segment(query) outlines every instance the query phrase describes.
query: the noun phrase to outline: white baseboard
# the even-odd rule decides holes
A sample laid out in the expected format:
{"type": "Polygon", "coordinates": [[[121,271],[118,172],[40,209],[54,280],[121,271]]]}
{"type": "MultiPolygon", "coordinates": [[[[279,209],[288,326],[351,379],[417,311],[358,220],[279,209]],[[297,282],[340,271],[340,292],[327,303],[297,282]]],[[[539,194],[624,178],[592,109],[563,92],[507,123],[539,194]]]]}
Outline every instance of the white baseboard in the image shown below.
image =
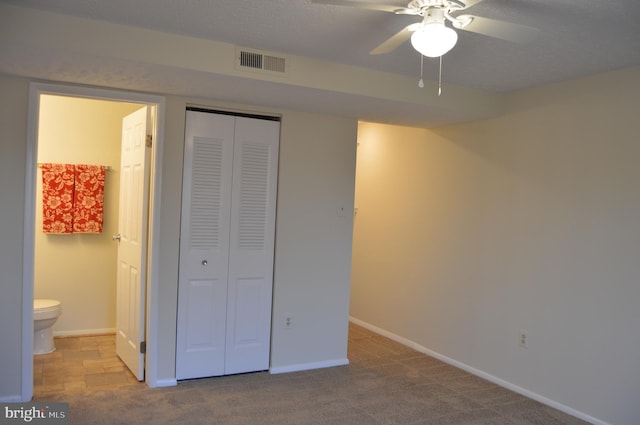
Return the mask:
{"type": "Polygon", "coordinates": [[[104,328],[102,329],[81,329],[77,330],[57,331],[53,331],[53,336],[62,336],[60,337],[69,336],[81,336],[98,335],[111,334],[115,334],[116,330],[115,328],[104,328]]]}
{"type": "Polygon", "coordinates": [[[324,368],[348,365],[350,360],[346,359],[340,359],[317,362],[298,364],[286,366],[274,367],[270,368],[269,371],[272,374],[277,374],[295,372],[324,368]]]}
{"type": "Polygon", "coordinates": [[[148,386],[152,388],[169,387],[178,385],[177,384],[177,380],[175,379],[162,379],[156,381],[152,383],[151,382],[147,382],[148,386]]]}
{"type": "Polygon", "coordinates": [[[353,323],[422,353],[423,353],[482,378],[495,384],[520,394],[563,412],[588,422],[594,425],[611,425],[605,422],[538,394],[513,384],[509,382],[438,353],[427,348],[410,340],[378,327],[351,316],[349,320],[353,323]]]}
{"type": "Polygon", "coordinates": [[[0,402],[5,403],[14,403],[25,402],[20,395],[13,395],[9,396],[6,396],[0,397],[0,402]]]}

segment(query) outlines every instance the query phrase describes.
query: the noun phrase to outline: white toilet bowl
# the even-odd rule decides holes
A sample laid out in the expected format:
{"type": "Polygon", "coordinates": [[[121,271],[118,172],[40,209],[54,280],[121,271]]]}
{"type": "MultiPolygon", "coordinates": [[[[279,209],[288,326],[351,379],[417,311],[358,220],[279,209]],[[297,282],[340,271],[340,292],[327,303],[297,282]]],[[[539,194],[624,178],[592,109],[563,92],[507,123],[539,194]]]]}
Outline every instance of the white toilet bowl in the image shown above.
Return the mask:
{"type": "Polygon", "coordinates": [[[62,312],[60,302],[56,300],[44,299],[34,299],[34,337],[33,350],[34,354],[43,354],[55,351],[55,347],[53,339],[52,327],[62,312]]]}

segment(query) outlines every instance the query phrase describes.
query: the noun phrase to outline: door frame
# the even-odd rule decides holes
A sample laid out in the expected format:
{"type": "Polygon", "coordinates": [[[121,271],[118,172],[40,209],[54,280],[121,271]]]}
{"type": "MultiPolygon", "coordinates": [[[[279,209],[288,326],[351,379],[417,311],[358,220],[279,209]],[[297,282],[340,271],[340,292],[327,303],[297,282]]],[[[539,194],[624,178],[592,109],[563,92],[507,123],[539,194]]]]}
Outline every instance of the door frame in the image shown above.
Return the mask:
{"type": "Polygon", "coordinates": [[[40,105],[40,96],[45,94],[83,98],[148,105],[155,108],[155,117],[151,127],[153,140],[151,152],[148,215],[147,270],[146,311],[146,332],[147,348],[145,360],[145,381],[149,387],[161,386],[158,377],[157,365],[158,349],[157,344],[158,326],[159,255],[160,213],[162,164],[162,157],[164,137],[165,97],[156,95],[90,87],[31,82],[29,88],[27,126],[25,196],[25,212],[23,249],[22,312],[22,344],[21,349],[22,401],[30,401],[33,395],[33,321],[35,224],[38,133],[40,105]]]}

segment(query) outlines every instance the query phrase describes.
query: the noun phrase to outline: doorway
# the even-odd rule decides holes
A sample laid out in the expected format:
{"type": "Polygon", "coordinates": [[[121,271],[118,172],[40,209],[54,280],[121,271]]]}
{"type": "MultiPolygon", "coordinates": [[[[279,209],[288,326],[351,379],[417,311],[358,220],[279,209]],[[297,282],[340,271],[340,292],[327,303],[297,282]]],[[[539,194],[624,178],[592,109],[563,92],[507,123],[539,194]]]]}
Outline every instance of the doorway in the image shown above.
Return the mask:
{"type": "Polygon", "coordinates": [[[36,182],[36,216],[34,276],[34,299],[54,299],[62,302],[62,313],[54,325],[55,336],[95,335],[115,332],[115,293],[117,244],[111,237],[118,233],[120,180],[123,173],[120,166],[121,156],[122,118],[132,112],[141,108],[140,104],[45,94],[40,96],[36,182]],[[44,233],[42,224],[44,214],[42,187],[43,164],[57,164],[88,164],[105,166],[104,183],[102,194],[102,218],[99,222],[102,228],[92,233],[44,233]]]}
{"type": "MultiPolygon", "coordinates": [[[[140,108],[147,106],[154,111],[152,124],[150,126],[152,142],[149,162],[150,180],[148,223],[148,235],[147,260],[145,265],[147,290],[145,299],[140,299],[141,303],[147,305],[146,316],[146,333],[150,338],[155,332],[155,323],[148,318],[155,317],[156,306],[153,301],[157,288],[156,282],[157,277],[155,257],[158,250],[158,222],[155,218],[159,209],[159,187],[156,183],[160,180],[162,143],[162,124],[164,120],[164,98],[157,96],[90,88],[33,83],[30,87],[28,122],[26,199],[25,214],[25,242],[23,284],[23,356],[22,363],[23,399],[30,399],[33,393],[33,310],[34,286],[36,271],[35,243],[38,230],[36,226],[36,212],[40,207],[36,199],[39,175],[37,167],[40,123],[41,99],[45,96],[60,96],[82,100],[97,100],[130,105],[140,108]]],[[[147,349],[146,364],[147,373],[145,379],[148,385],[155,386],[155,347],[151,346],[147,349]]]]}

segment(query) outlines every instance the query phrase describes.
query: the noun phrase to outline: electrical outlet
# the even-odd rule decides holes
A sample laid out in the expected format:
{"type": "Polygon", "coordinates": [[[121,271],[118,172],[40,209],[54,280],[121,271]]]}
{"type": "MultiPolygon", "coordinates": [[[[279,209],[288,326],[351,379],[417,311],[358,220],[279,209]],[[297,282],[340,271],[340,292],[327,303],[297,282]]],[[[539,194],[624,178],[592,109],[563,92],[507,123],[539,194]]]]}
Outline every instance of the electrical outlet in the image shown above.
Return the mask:
{"type": "Polygon", "coordinates": [[[283,324],[283,328],[287,329],[291,329],[293,326],[293,320],[294,318],[292,314],[288,314],[284,316],[283,324]]]}
{"type": "Polygon", "coordinates": [[[519,346],[522,348],[528,348],[528,335],[527,331],[523,330],[520,330],[519,335],[519,346]]]}

